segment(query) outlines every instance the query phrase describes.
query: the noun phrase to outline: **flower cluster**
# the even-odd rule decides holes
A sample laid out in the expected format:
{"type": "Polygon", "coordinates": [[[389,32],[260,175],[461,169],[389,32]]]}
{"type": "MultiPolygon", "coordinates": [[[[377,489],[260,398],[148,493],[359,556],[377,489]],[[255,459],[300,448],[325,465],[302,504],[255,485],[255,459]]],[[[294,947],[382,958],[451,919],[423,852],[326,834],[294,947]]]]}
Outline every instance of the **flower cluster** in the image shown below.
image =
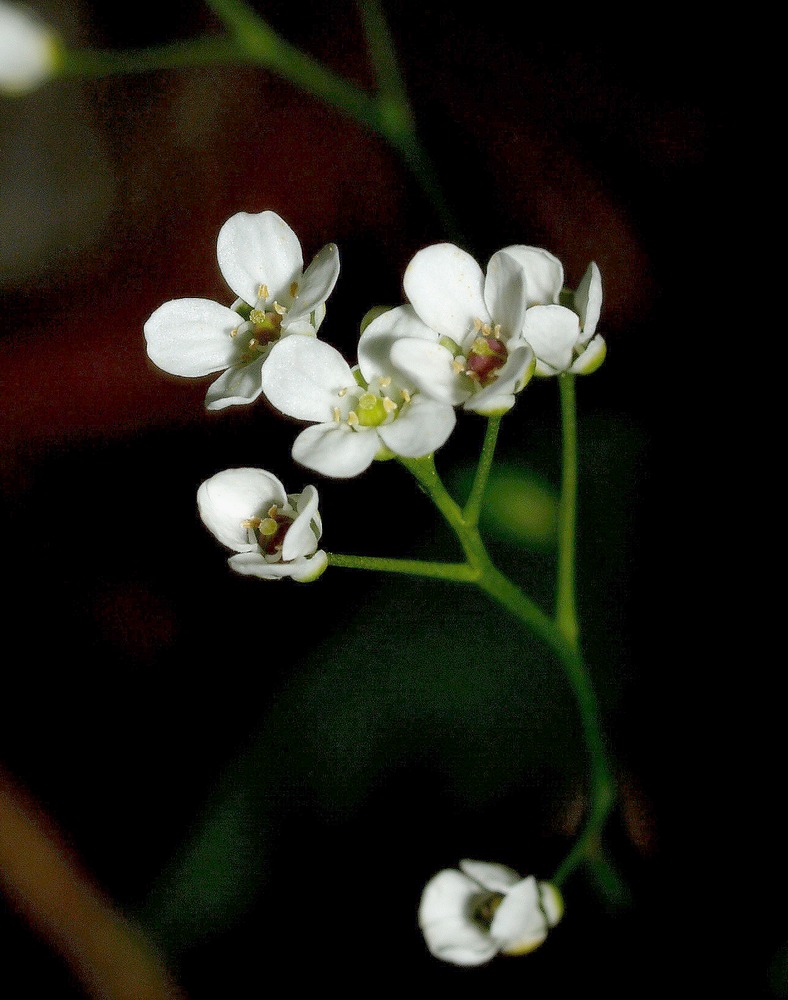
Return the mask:
{"type": "Polygon", "coordinates": [[[461,966],[481,965],[500,953],[508,955],[523,955],[532,951],[544,942],[550,929],[558,923],[563,914],[563,901],[557,888],[549,882],[538,881],[532,876],[523,878],[511,868],[497,863],[462,860],[459,869],[444,869],[429,880],[423,892],[417,917],[429,951],[439,959],[461,966]]]}
{"type": "MultiPolygon", "coordinates": [[[[541,248],[513,245],[494,253],[484,272],[475,259],[452,243],[436,244],[418,252],[406,268],[403,281],[405,304],[369,313],[358,342],[356,364],[351,366],[334,347],[316,338],[340,270],[338,247],[327,244],[305,270],[301,244],[289,225],[273,211],[235,214],[221,227],[217,242],[217,266],[236,299],[230,306],[201,298],[175,298],[156,309],[144,325],[148,356],[160,369],[177,376],[198,377],[221,373],[206,391],[206,408],[213,410],[252,402],[262,395],[280,413],[309,425],[296,436],[291,455],[297,463],[326,477],[347,478],[359,475],[377,459],[430,456],[446,442],[455,427],[457,408],[491,417],[506,413],[533,376],[591,373],[604,360],[605,342],[596,331],[602,300],[600,270],[592,262],[575,292],[564,288],[564,269],[556,257],[541,248]]],[[[314,579],[326,565],[325,554],[315,551],[320,532],[316,491],[311,486],[297,498],[287,498],[278,479],[263,470],[243,469],[220,474],[200,489],[200,509],[204,519],[220,540],[237,553],[229,561],[234,570],[266,578],[314,579]]]]}

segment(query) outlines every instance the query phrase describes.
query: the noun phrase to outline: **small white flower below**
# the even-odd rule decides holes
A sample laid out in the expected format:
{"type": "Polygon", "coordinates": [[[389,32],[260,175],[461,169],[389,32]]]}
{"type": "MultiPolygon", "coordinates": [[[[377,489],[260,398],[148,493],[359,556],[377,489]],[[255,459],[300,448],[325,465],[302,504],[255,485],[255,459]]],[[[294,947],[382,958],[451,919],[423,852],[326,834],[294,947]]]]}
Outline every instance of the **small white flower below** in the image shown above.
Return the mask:
{"type": "Polygon", "coordinates": [[[150,316],[144,328],[149,358],[163,371],[185,377],[197,377],[223,372],[206,393],[206,407],[211,410],[253,402],[262,392],[261,371],[273,348],[285,338],[296,334],[314,338],[325,315],[325,303],[335,285],[339,271],[339,253],[334,243],[324,246],[304,273],[302,249],[294,232],[276,213],[268,211],[255,215],[240,212],[229,219],[220,230],[217,242],[217,258],[221,274],[237,298],[231,308],[202,298],[186,298],[167,301],[150,316]]]}
{"type": "Polygon", "coordinates": [[[269,472],[253,468],[237,468],[222,471],[201,484],[197,496],[198,509],[202,520],[219,541],[236,553],[228,561],[231,568],[240,573],[266,579],[292,578],[301,583],[315,580],[327,567],[327,555],[317,547],[322,531],[317,490],[310,485],[300,494],[287,494],[281,482],[269,472]]]}
{"type": "Polygon", "coordinates": [[[523,879],[516,871],[496,863],[462,860],[459,869],[441,870],[427,883],[420,902],[418,918],[428,949],[435,957],[460,966],[482,965],[498,954],[521,955],[534,950],[546,939],[549,929],[558,923],[563,913],[563,901],[558,889],[549,882],[538,881],[532,876],[523,879]]]}
{"type": "Polygon", "coordinates": [[[55,75],[59,56],[59,43],[55,34],[33,13],[22,6],[0,1],[0,92],[11,94],[21,94],[34,89],[55,75]]]}

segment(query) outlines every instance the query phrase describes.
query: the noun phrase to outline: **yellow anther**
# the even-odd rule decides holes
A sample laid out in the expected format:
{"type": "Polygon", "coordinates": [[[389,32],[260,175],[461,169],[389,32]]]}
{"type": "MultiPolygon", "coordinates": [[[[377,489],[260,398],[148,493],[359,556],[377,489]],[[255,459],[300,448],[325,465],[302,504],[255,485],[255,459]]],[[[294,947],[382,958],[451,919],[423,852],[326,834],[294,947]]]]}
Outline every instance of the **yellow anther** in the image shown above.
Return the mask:
{"type": "Polygon", "coordinates": [[[461,374],[466,370],[466,365],[465,360],[461,358],[458,358],[453,361],[452,365],[452,369],[455,374],[461,374]]]}
{"type": "Polygon", "coordinates": [[[481,319],[475,318],[473,322],[473,326],[475,333],[481,331],[483,326],[481,319]]]}
{"type": "Polygon", "coordinates": [[[498,340],[501,332],[501,324],[497,323],[493,328],[492,335],[498,340]]]}
{"type": "Polygon", "coordinates": [[[278,508],[275,504],[270,507],[268,511],[268,518],[275,518],[278,513],[278,508]]]}
{"type": "Polygon", "coordinates": [[[388,397],[383,397],[383,406],[387,413],[391,413],[395,411],[399,406],[392,399],[388,397]]]}
{"type": "Polygon", "coordinates": [[[248,344],[248,347],[253,349],[257,347],[258,343],[257,339],[255,338],[251,338],[248,344]]]}
{"type": "Polygon", "coordinates": [[[284,316],[287,311],[286,307],[282,306],[274,300],[273,308],[279,316],[284,316]]]}
{"type": "Polygon", "coordinates": [[[270,537],[276,534],[279,526],[274,518],[269,517],[261,521],[258,529],[260,534],[267,537],[270,537]]]}
{"type": "Polygon", "coordinates": [[[237,336],[238,332],[238,327],[235,327],[230,333],[231,338],[235,338],[237,336]]]}
{"type": "Polygon", "coordinates": [[[340,407],[333,407],[333,417],[336,423],[340,423],[341,419],[340,407]]]}
{"type": "Polygon", "coordinates": [[[261,519],[255,516],[247,519],[241,522],[241,526],[246,529],[257,530],[261,523],[261,519]]]}
{"type": "Polygon", "coordinates": [[[258,288],[258,298],[266,300],[269,298],[269,290],[267,284],[261,284],[258,288]]]}
{"type": "Polygon", "coordinates": [[[403,388],[401,391],[401,396],[405,403],[409,403],[411,399],[411,395],[407,389],[403,388]]]}
{"type": "Polygon", "coordinates": [[[293,299],[297,296],[299,287],[297,281],[293,281],[290,286],[290,294],[293,299]]]}
{"type": "Polygon", "coordinates": [[[378,381],[380,387],[385,388],[390,385],[392,380],[390,376],[379,376],[378,381]]]}
{"type": "Polygon", "coordinates": [[[350,427],[355,427],[359,425],[359,420],[358,416],[355,411],[351,411],[348,413],[347,422],[350,427]]]}
{"type": "Polygon", "coordinates": [[[346,395],[348,391],[348,387],[343,387],[338,391],[338,395],[340,398],[345,396],[346,395]]]}

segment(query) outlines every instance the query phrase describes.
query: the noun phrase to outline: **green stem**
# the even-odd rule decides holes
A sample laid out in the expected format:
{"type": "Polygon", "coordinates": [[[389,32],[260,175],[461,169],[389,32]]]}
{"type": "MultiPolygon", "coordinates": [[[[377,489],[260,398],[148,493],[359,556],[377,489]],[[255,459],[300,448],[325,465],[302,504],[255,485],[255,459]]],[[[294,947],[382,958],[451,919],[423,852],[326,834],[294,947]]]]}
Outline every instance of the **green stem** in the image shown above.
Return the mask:
{"type": "Polygon", "coordinates": [[[207,0],[208,4],[229,30],[249,62],[266,68],[287,79],[308,93],[337,108],[377,132],[381,131],[378,105],[373,98],[284,39],[261,17],[242,0],[207,0]]]}
{"type": "Polygon", "coordinates": [[[59,53],[58,75],[64,78],[94,78],[117,74],[139,73],[167,69],[178,69],[245,62],[245,57],[232,40],[223,38],[206,38],[180,42],[145,49],[116,52],[90,49],[64,50],[59,53]]]}
{"type": "Polygon", "coordinates": [[[457,582],[473,582],[477,577],[477,572],[466,563],[448,563],[359,556],[333,553],[328,553],[328,564],[340,567],[361,569],[449,580],[457,582]]]}
{"type": "Polygon", "coordinates": [[[463,512],[466,524],[474,527],[478,524],[485,492],[492,466],[501,420],[501,416],[489,418],[487,422],[484,441],[471,490],[463,512]]]}
{"type": "MultiPolygon", "coordinates": [[[[598,701],[579,646],[574,591],[574,572],[577,466],[574,384],[562,382],[564,441],[558,605],[554,620],[497,569],[486,551],[476,524],[466,516],[447,492],[435,468],[432,455],[419,459],[400,459],[431,498],[457,536],[475,575],[474,582],[486,594],[513,614],[551,649],[561,664],[573,692],[579,713],[588,760],[589,805],[583,830],[569,853],[556,872],[553,880],[560,886],[580,864],[593,862],[592,871],[612,872],[612,868],[604,861],[601,844],[601,834],[614,801],[614,785],[603,734],[598,701]]],[[[487,453],[480,460],[481,471],[477,475],[483,479],[498,428],[489,426],[485,442],[487,453]]],[[[598,882],[603,892],[611,892],[612,880],[598,882]]],[[[477,509],[475,500],[470,514],[477,509]]]]}
{"type": "Polygon", "coordinates": [[[558,627],[574,647],[578,647],[579,631],[576,604],[575,583],[576,533],[578,476],[575,375],[565,374],[558,377],[561,406],[562,430],[562,478],[558,520],[558,559],[555,614],[558,627]]]}

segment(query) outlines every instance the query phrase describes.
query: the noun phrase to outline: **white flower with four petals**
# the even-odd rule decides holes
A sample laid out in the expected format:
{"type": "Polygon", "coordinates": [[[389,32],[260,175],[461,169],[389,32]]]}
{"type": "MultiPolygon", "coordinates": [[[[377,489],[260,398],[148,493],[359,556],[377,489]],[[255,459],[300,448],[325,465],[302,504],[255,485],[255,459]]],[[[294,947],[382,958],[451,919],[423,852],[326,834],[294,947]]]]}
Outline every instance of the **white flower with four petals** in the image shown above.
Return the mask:
{"type": "Polygon", "coordinates": [[[313,423],[299,434],[293,445],[292,456],[299,463],[324,475],[337,478],[353,477],[366,470],[375,459],[396,455],[415,458],[430,454],[446,441],[455,425],[456,419],[453,407],[417,392],[414,386],[392,372],[385,355],[373,350],[366,351],[363,333],[359,345],[359,366],[353,370],[337,350],[322,341],[294,337],[282,342],[263,370],[263,390],[272,405],[288,416],[313,423]]]}
{"type": "Polygon", "coordinates": [[[485,274],[472,256],[452,244],[435,244],[418,252],[407,267],[403,284],[409,304],[386,312],[372,322],[363,335],[380,340],[389,350],[392,365],[413,383],[416,388],[435,399],[486,415],[501,414],[512,407],[515,394],[526,385],[534,371],[534,354],[522,335],[527,303],[523,270],[502,251],[492,255],[485,274]]]}
{"type": "Polygon", "coordinates": [[[238,299],[231,308],[202,298],[185,298],[167,301],[150,316],[144,328],[149,358],[162,370],[178,376],[197,377],[224,372],[208,389],[205,406],[211,410],[254,401],[262,392],[261,369],[278,344],[293,335],[315,336],[325,314],[325,302],[335,285],[339,271],[339,255],[335,244],[325,245],[304,273],[302,249],[294,232],[276,213],[268,211],[255,215],[240,212],[229,219],[220,230],[217,242],[217,260],[223,277],[238,299]]]}
{"type": "Polygon", "coordinates": [[[446,869],[438,872],[426,885],[420,902],[418,920],[429,950],[436,957],[460,966],[482,965],[497,954],[522,955],[534,950],[546,939],[549,929],[558,923],[563,913],[563,902],[557,887],[531,876],[524,879],[511,868],[497,863],[463,860],[459,869],[446,869]]]}
{"type": "Polygon", "coordinates": [[[221,543],[235,552],[228,560],[230,567],[239,573],[266,579],[292,578],[302,583],[316,579],[327,566],[327,553],[317,548],[322,532],[322,524],[318,508],[318,492],[310,485],[300,494],[287,494],[281,482],[269,472],[254,468],[237,468],[222,471],[201,484],[197,496],[198,509],[203,522],[221,543]]]}

